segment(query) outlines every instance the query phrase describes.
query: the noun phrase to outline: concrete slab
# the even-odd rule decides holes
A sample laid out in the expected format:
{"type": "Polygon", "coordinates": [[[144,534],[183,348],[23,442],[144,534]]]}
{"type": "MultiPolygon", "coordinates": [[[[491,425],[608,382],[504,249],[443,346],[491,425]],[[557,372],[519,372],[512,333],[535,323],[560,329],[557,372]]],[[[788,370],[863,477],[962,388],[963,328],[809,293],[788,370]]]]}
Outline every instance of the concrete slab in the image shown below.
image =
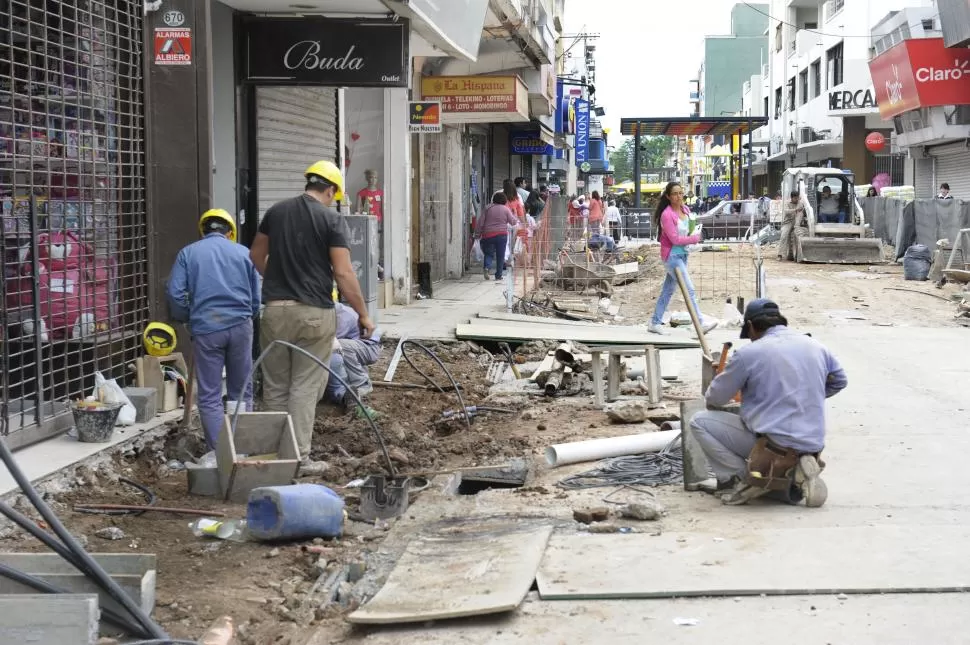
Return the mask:
{"type": "MultiPolygon", "coordinates": [[[[101,606],[125,612],[119,603],[100,590],[98,586],[54,553],[0,553],[0,562],[26,573],[34,575],[54,585],[74,593],[98,595],[101,606]]],[[[157,568],[155,554],[92,554],[92,556],[105,570],[146,612],[151,613],[155,605],[156,572],[157,568]]],[[[0,594],[31,594],[37,592],[32,588],[0,576],[0,594]]]]}
{"type": "Polygon", "coordinates": [[[551,600],[590,598],[607,599],[711,596],[926,592],[964,591],[970,589],[970,559],[954,560],[947,547],[970,541],[970,527],[884,526],[769,530],[753,528],[743,537],[714,538],[694,533],[667,532],[661,535],[553,535],[536,578],[541,598],[551,600]]]}
{"type": "MultiPolygon", "coordinates": [[[[376,645],[518,645],[525,643],[556,645],[606,643],[613,645],[642,645],[647,642],[668,645],[695,645],[712,642],[721,645],[749,645],[776,640],[791,645],[849,644],[854,645],[911,645],[918,642],[939,645],[964,645],[970,625],[967,594],[942,594],[855,596],[843,601],[834,596],[655,600],[542,602],[532,592],[518,611],[490,618],[375,630],[350,641],[376,645]],[[696,618],[697,626],[681,626],[674,621],[684,618],[696,618]]],[[[311,639],[307,645],[328,645],[330,636],[322,632],[317,640],[311,639]]]]}
{"type": "MultiPolygon", "coordinates": [[[[65,435],[62,435],[16,451],[15,456],[20,467],[33,484],[57,472],[77,464],[93,456],[137,438],[146,433],[157,429],[169,422],[176,421],[181,418],[182,410],[175,410],[158,416],[146,423],[123,427],[117,427],[107,443],[82,443],[65,435]]],[[[10,494],[19,490],[8,470],[3,467],[0,471],[0,497],[10,494]]]]}
{"type": "Polygon", "coordinates": [[[61,595],[33,594],[0,596],[0,643],[13,643],[52,645],[94,645],[98,638],[99,609],[97,596],[92,594],[67,594],[61,595]]]}
{"type": "Polygon", "coordinates": [[[348,622],[362,624],[380,624],[420,622],[510,611],[519,605],[531,587],[541,557],[552,530],[550,523],[519,515],[501,516],[472,516],[445,520],[430,527],[427,532],[412,539],[383,587],[373,599],[348,617],[348,622]]]}

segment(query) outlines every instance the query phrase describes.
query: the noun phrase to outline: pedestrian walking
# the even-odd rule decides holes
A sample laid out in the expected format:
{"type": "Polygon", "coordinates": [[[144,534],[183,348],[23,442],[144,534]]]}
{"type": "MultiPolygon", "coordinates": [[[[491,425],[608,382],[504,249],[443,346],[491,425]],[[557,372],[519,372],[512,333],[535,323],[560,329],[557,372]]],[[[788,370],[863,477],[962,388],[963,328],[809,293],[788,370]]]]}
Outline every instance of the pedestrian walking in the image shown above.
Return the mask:
{"type": "Polygon", "coordinates": [[[615,243],[618,244],[621,240],[622,230],[621,215],[619,209],[617,208],[615,200],[611,199],[610,198],[606,212],[606,219],[610,232],[615,243]]]}
{"type": "Polygon", "coordinates": [[[476,235],[480,241],[480,246],[484,256],[483,264],[484,279],[488,280],[493,257],[495,264],[495,280],[502,280],[506,254],[509,241],[508,229],[519,225],[520,220],[508,207],[508,199],[506,194],[500,191],[493,195],[492,203],[485,210],[476,222],[476,235]]]}
{"type": "Polygon", "coordinates": [[[166,290],[171,317],[188,324],[193,340],[193,353],[200,418],[209,449],[215,449],[223,424],[225,410],[223,402],[223,374],[225,370],[227,399],[244,403],[246,411],[252,407],[252,385],[250,377],[252,369],[253,318],[258,315],[261,303],[259,277],[246,247],[237,243],[237,228],[233,217],[224,209],[210,209],[201,216],[198,224],[202,239],[183,248],[177,255],[166,290]]]}
{"type": "Polygon", "coordinates": [[[779,239],[778,259],[785,261],[798,258],[794,257],[797,241],[795,234],[795,229],[802,225],[805,215],[805,210],[800,200],[799,191],[791,191],[790,200],[784,207],[780,241],[779,239]]]}
{"type": "Polygon", "coordinates": [[[598,192],[594,190],[591,195],[589,203],[589,230],[590,234],[599,234],[603,233],[603,228],[605,221],[605,214],[606,208],[598,192]]]}
{"type": "MultiPolygon", "coordinates": [[[[350,257],[347,224],[333,205],[343,199],[344,179],[338,167],[330,161],[318,161],[305,170],[305,193],[273,204],[264,215],[251,249],[251,258],[263,277],[263,299],[266,307],[261,321],[260,342],[264,349],[274,340],[287,341],[309,352],[325,364],[329,363],[336,331],[333,290],[335,280],[341,296],[358,315],[362,337],[371,337],[375,327],[369,316],[350,257]]],[[[328,465],[309,459],[317,404],[323,396],[328,380],[328,373],[302,354],[278,346],[267,355],[262,364],[264,401],[269,410],[288,412],[291,416],[301,457],[301,473],[322,474],[328,465]]]]}
{"type": "MultiPolygon", "coordinates": [[[[665,335],[670,332],[663,327],[663,317],[674,292],[678,288],[677,271],[679,270],[687,288],[691,300],[696,311],[701,316],[693,285],[687,270],[687,251],[686,246],[699,243],[702,235],[690,231],[690,211],[684,202],[684,191],[680,182],[669,182],[661,196],[654,214],[653,224],[659,232],[661,255],[665,269],[665,276],[652,318],[648,328],[650,332],[665,335]]],[[[702,317],[703,332],[707,333],[718,324],[713,321],[708,321],[702,317]]]]}

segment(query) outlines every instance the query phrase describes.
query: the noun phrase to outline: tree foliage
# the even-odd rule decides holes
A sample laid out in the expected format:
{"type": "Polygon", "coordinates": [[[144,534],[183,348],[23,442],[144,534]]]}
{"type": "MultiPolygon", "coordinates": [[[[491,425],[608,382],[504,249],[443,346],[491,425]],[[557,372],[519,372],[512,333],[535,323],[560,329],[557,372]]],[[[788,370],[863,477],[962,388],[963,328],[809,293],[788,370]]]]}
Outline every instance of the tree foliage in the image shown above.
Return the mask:
{"type": "MultiPolygon", "coordinates": [[[[641,138],[640,160],[642,169],[663,167],[674,148],[675,138],[667,136],[650,136],[641,138]]],[[[634,137],[627,137],[621,145],[611,153],[610,160],[617,183],[634,180],[634,137]]]]}

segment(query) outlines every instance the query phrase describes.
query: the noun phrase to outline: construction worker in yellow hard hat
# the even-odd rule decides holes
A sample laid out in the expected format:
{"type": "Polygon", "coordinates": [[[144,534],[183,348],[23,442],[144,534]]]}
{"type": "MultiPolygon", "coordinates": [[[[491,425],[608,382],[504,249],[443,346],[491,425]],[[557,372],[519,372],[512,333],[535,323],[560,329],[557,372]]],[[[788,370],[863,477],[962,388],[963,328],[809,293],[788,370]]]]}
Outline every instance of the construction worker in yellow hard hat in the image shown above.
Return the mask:
{"type": "MultiPolygon", "coordinates": [[[[375,327],[369,316],[350,257],[348,225],[334,205],[343,198],[344,179],[339,167],[331,161],[322,160],[312,164],[304,171],[305,193],[277,202],[264,213],[250,251],[250,257],[263,277],[263,298],[265,305],[260,326],[260,344],[264,351],[276,340],[292,343],[313,355],[325,365],[329,364],[336,332],[333,290],[335,282],[342,298],[357,314],[362,337],[371,338],[375,327]]],[[[301,455],[301,470],[304,475],[324,474],[325,462],[312,461],[310,454],[316,408],[326,389],[328,373],[311,360],[281,346],[267,353],[262,365],[264,405],[268,410],[289,412],[301,455]]]]}
{"type": "Polygon", "coordinates": [[[224,209],[209,209],[199,218],[199,228],[202,239],[182,249],[176,259],[167,288],[170,315],[173,319],[187,323],[193,338],[193,354],[201,422],[210,448],[215,448],[222,427],[225,410],[222,398],[222,376],[225,369],[228,400],[245,404],[247,410],[252,404],[252,390],[250,375],[252,370],[253,320],[261,307],[259,277],[245,246],[236,243],[237,229],[234,218],[224,209]]]}
{"type": "Polygon", "coordinates": [[[199,221],[199,230],[201,237],[214,232],[223,234],[230,242],[237,242],[237,227],[234,219],[225,209],[211,209],[203,213],[199,221]]]}
{"type": "Polygon", "coordinates": [[[307,183],[307,190],[310,190],[310,186],[321,187],[316,189],[324,196],[323,203],[329,206],[335,201],[343,201],[344,178],[342,173],[334,162],[322,160],[314,163],[308,167],[304,173],[307,183]],[[332,187],[333,192],[330,196],[330,202],[326,201],[326,195],[332,187]]]}

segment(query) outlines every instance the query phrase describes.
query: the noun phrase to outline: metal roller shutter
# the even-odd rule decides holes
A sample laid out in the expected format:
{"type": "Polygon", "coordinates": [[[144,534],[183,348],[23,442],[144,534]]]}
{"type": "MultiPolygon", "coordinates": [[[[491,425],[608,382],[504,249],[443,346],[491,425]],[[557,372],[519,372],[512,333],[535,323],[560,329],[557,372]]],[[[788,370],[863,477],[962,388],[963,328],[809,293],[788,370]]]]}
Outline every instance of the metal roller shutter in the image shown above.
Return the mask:
{"type": "Polygon", "coordinates": [[[936,161],[936,178],[933,195],[935,195],[941,183],[949,183],[951,194],[958,199],[970,199],[970,152],[963,141],[956,144],[951,144],[930,150],[936,161]]]}
{"type": "Polygon", "coordinates": [[[302,173],[313,162],[319,160],[338,161],[337,92],[335,88],[321,87],[258,87],[257,92],[257,151],[258,173],[257,189],[260,219],[269,207],[280,200],[295,196],[303,191],[305,183],[302,173]]]}
{"type": "Polygon", "coordinates": [[[935,159],[933,157],[925,158],[919,157],[915,159],[915,194],[917,198],[931,198],[936,195],[936,190],[934,172],[935,159]]]}

